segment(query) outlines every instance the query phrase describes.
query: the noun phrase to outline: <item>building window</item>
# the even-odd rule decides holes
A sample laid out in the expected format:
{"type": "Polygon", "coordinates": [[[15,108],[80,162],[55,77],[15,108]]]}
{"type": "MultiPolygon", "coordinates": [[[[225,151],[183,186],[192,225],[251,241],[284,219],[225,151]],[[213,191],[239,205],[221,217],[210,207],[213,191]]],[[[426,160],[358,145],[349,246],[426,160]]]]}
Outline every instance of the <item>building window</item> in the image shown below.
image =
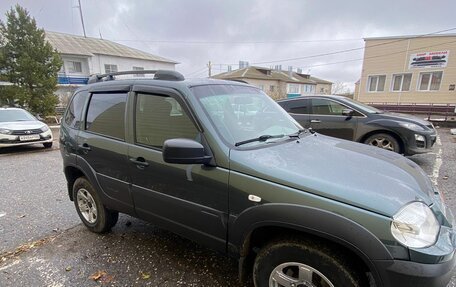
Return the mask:
{"type": "Polygon", "coordinates": [[[288,93],[293,94],[298,94],[300,93],[299,88],[299,84],[288,84],[288,93]]]}
{"type": "Polygon", "coordinates": [[[270,90],[269,88],[270,92],[274,92],[275,90],[275,86],[274,85],[270,85],[270,90]]]}
{"type": "Polygon", "coordinates": [[[304,93],[310,94],[308,93],[314,93],[315,91],[315,85],[309,85],[305,84],[304,86],[303,84],[303,88],[302,86],[304,93]]]}
{"type": "Polygon", "coordinates": [[[397,74],[393,76],[392,91],[409,91],[411,82],[412,74],[397,74]]]}
{"type": "Polygon", "coordinates": [[[325,89],[324,88],[320,88],[320,93],[323,93],[321,94],[325,93],[325,89]]]}
{"type": "Polygon", "coordinates": [[[380,75],[376,76],[369,76],[368,79],[368,91],[371,92],[380,92],[384,91],[384,88],[386,79],[386,75],[380,75]]]}
{"type": "MultiPolygon", "coordinates": [[[[144,67],[137,67],[133,66],[133,71],[144,71],[144,67]]],[[[133,76],[138,77],[143,77],[146,75],[144,74],[136,74],[133,76]]]]}
{"type": "Polygon", "coordinates": [[[68,62],[67,68],[69,73],[82,73],[82,63],[77,61],[68,61],[67,64],[68,62]]]}
{"type": "Polygon", "coordinates": [[[104,65],[105,69],[105,73],[113,73],[118,71],[117,65],[107,64],[104,65]]]}
{"type": "Polygon", "coordinates": [[[438,71],[440,72],[428,72],[420,73],[419,81],[418,86],[418,90],[423,91],[436,91],[440,89],[440,87],[443,71],[438,71]]]}

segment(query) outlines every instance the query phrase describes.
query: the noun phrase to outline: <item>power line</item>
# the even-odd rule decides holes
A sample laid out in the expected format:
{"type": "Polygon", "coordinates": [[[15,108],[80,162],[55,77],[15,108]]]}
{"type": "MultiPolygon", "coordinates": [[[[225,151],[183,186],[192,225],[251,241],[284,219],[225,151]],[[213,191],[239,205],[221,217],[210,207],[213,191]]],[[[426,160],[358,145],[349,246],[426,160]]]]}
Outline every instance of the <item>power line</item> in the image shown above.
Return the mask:
{"type": "Polygon", "coordinates": [[[204,71],[205,73],[208,68],[206,66],[204,67],[199,69],[192,72],[186,74],[186,78],[187,77],[191,76],[195,74],[199,74],[204,71]]]}
{"type": "MultiPolygon", "coordinates": [[[[292,61],[307,59],[313,58],[333,55],[337,54],[346,53],[359,50],[362,50],[366,48],[370,48],[379,46],[388,45],[399,42],[408,40],[427,36],[437,34],[454,30],[456,30],[456,26],[455,28],[453,28],[442,30],[434,32],[411,37],[398,39],[382,43],[376,44],[366,47],[361,47],[342,50],[335,51],[326,53],[316,54],[307,56],[292,58],[276,60],[251,63],[254,65],[270,64],[277,63],[292,61]]],[[[238,65],[234,63],[232,64],[216,64],[219,65],[238,65]]]]}
{"type": "Polygon", "coordinates": [[[323,66],[351,62],[365,60],[363,59],[368,59],[379,58],[396,54],[399,54],[410,51],[415,51],[427,48],[429,48],[442,45],[456,43],[456,41],[448,41],[450,42],[445,42],[437,44],[419,47],[417,48],[399,51],[386,54],[371,56],[362,58],[347,60],[342,61],[319,64],[307,66],[303,66],[303,68],[310,68],[323,66]]]}
{"type": "Polygon", "coordinates": [[[207,45],[240,44],[238,45],[251,44],[266,44],[289,43],[309,43],[332,42],[338,42],[359,41],[364,39],[362,38],[348,38],[344,39],[328,39],[306,40],[279,40],[257,41],[195,41],[173,40],[149,40],[127,39],[110,39],[111,41],[128,42],[144,42],[148,43],[177,44],[190,44],[207,45]]]}

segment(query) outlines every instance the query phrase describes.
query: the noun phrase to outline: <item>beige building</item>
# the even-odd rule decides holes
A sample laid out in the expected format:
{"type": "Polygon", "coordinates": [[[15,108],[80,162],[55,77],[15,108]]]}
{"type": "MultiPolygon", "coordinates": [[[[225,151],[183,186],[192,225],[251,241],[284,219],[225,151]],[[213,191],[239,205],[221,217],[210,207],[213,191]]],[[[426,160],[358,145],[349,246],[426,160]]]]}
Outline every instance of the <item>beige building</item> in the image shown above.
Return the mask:
{"type": "Polygon", "coordinates": [[[332,82],[331,82],[314,77],[307,74],[298,73],[293,71],[288,72],[288,71],[277,70],[261,67],[248,66],[244,68],[219,74],[212,77],[218,79],[243,81],[254,86],[258,87],[274,99],[290,98],[303,95],[320,94],[331,94],[332,82]]]}
{"type": "Polygon", "coordinates": [[[355,85],[355,98],[362,102],[369,103],[410,104],[456,104],[456,93],[455,89],[456,79],[456,34],[442,34],[444,35],[391,37],[377,38],[366,38],[364,59],[361,78],[355,85]]]}

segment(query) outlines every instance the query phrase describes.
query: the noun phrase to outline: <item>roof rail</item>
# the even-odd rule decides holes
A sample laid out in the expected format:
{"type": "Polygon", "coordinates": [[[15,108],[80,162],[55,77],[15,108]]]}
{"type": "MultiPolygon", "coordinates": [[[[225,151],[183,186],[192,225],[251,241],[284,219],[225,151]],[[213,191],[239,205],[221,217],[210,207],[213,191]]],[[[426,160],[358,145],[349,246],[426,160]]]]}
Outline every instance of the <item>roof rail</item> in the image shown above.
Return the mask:
{"type": "Polygon", "coordinates": [[[185,80],[184,76],[180,73],[176,71],[170,70],[132,70],[130,71],[125,71],[117,72],[102,74],[97,74],[91,75],[88,81],[88,84],[96,83],[98,82],[115,80],[115,76],[121,75],[125,75],[150,74],[154,74],[154,80],[180,81],[185,80]]]}

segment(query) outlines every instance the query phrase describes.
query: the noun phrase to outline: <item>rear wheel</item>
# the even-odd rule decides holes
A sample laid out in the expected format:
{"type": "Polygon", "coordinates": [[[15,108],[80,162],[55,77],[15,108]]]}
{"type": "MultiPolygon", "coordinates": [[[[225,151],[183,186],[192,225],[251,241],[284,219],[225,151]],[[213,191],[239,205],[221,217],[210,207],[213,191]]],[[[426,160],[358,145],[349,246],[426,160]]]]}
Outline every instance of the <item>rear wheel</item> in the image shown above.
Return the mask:
{"type": "Polygon", "coordinates": [[[341,286],[348,287],[358,287],[369,286],[369,282],[366,275],[356,269],[356,262],[350,262],[348,258],[336,250],[323,245],[304,240],[285,240],[271,243],[260,250],[255,260],[253,275],[255,287],[261,287],[265,286],[274,287],[337,287],[341,286]]]}
{"type": "Polygon", "coordinates": [[[48,143],[43,143],[44,148],[51,148],[53,144],[52,142],[48,143]]]}
{"type": "Polygon", "coordinates": [[[379,133],[371,136],[367,138],[364,142],[366,144],[384,149],[392,151],[398,153],[400,152],[400,146],[398,141],[392,136],[388,134],[383,133],[379,133]]]}
{"type": "Polygon", "coordinates": [[[75,182],[73,186],[73,198],[76,209],[80,218],[86,227],[91,231],[97,233],[103,233],[108,231],[117,223],[118,217],[118,212],[110,210],[104,207],[97,193],[88,180],[84,177],[80,177],[75,182]]]}

